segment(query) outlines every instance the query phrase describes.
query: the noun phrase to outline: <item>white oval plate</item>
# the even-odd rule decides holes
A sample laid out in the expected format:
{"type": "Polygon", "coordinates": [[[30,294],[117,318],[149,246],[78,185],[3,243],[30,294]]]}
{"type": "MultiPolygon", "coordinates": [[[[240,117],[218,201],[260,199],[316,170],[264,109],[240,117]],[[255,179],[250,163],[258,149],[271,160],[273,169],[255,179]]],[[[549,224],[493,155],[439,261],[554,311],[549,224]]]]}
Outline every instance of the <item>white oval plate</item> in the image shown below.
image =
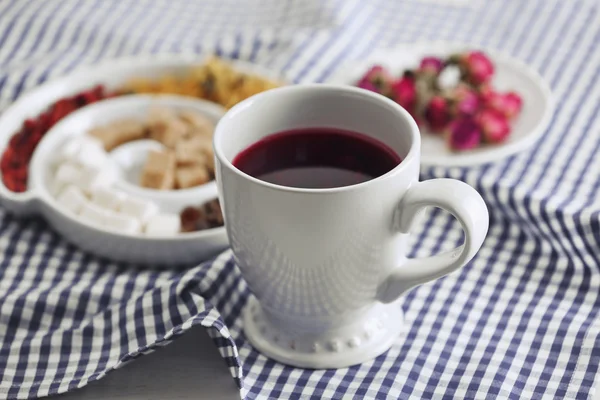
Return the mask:
{"type": "Polygon", "coordinates": [[[523,109],[518,118],[512,122],[512,132],[506,141],[497,145],[486,145],[469,151],[455,152],[449,149],[443,138],[438,135],[422,132],[421,159],[421,166],[441,166],[446,167],[469,166],[492,162],[513,155],[526,149],[533,145],[545,131],[552,117],[554,105],[550,88],[537,72],[521,61],[495,51],[458,44],[438,42],[405,45],[391,49],[384,49],[374,52],[371,57],[342,67],[328,82],[333,84],[354,85],[372,65],[378,64],[387,68],[397,76],[407,69],[417,67],[421,59],[426,56],[446,57],[450,54],[471,49],[481,50],[490,56],[495,66],[495,72],[492,82],[493,86],[500,91],[515,90],[523,97],[523,109]]]}
{"type": "MultiPolygon", "coordinates": [[[[219,228],[203,231],[178,235],[172,238],[151,238],[108,233],[80,223],[57,208],[42,195],[34,183],[34,178],[30,177],[27,192],[15,193],[6,188],[0,178],[0,202],[4,208],[17,215],[27,215],[42,214],[54,228],[75,244],[86,250],[112,260],[148,264],[177,264],[199,262],[214,255],[228,246],[225,228],[219,228]]],[[[200,65],[206,58],[195,55],[163,55],[159,56],[128,58],[105,61],[96,65],[83,67],[65,76],[53,80],[31,90],[23,95],[0,115],[0,155],[4,152],[9,140],[21,127],[25,119],[34,118],[59,99],[88,89],[98,84],[102,84],[109,90],[114,90],[133,77],[155,78],[165,75],[184,75],[193,67],[200,65]]],[[[238,61],[232,61],[233,65],[241,71],[258,74],[267,78],[284,81],[279,75],[254,65],[238,61]]],[[[195,199],[191,204],[199,204],[217,195],[215,182],[207,184],[202,190],[205,197],[195,199]]],[[[69,118],[83,118],[78,122],[97,120],[95,116],[77,117],[74,112],[51,129],[55,130],[69,118]]],[[[38,146],[31,162],[40,157],[36,153],[46,140],[51,140],[51,132],[48,132],[38,146]]],[[[88,106],[101,108],[102,101],[88,106]]],[[[87,107],[75,112],[85,112],[87,107]]],[[[191,98],[187,101],[200,101],[191,98]]]]}

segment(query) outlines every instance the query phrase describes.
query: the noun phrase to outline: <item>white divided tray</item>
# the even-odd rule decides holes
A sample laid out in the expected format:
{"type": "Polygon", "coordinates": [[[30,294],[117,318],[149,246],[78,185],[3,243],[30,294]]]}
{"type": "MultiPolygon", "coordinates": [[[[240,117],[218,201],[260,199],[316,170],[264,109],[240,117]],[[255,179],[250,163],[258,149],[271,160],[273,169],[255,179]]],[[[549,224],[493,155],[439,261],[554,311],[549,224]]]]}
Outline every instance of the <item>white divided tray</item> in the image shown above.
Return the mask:
{"type": "MultiPolygon", "coordinates": [[[[171,265],[198,262],[209,258],[229,246],[224,227],[167,237],[151,237],[120,234],[103,231],[81,222],[58,207],[44,183],[49,172],[48,153],[60,140],[60,135],[82,134],[89,125],[108,123],[109,119],[116,118],[115,112],[124,117],[127,112],[142,113],[150,100],[134,105],[123,98],[95,103],[68,116],[47,133],[34,154],[30,168],[30,175],[27,192],[17,193],[8,190],[0,179],[0,202],[4,208],[17,215],[27,215],[40,214],[48,220],[53,227],[67,239],[83,249],[112,260],[146,264],[171,265]],[[116,104],[127,105],[128,111],[117,106],[107,105],[109,101],[124,101],[116,104]]],[[[206,59],[197,55],[170,55],[166,55],[108,60],[93,66],[85,67],[37,87],[22,96],[0,116],[0,155],[4,152],[9,140],[21,127],[25,119],[36,117],[59,99],[84,91],[102,83],[109,92],[133,78],[158,78],[165,75],[181,76],[189,73],[190,69],[203,63],[206,59]]],[[[198,206],[205,201],[217,197],[216,183],[212,182],[199,188],[194,188],[175,194],[154,193],[154,200],[168,211],[175,212],[185,204],[198,206]]],[[[279,75],[249,63],[232,61],[233,66],[239,71],[257,74],[269,79],[284,81],[279,75]]],[[[218,106],[194,99],[187,99],[205,111],[218,106]]],[[[136,190],[143,194],[144,189],[131,186],[121,181],[120,190],[136,190]]],[[[135,157],[140,155],[134,150],[129,156],[135,157]]],[[[143,145],[131,144],[139,149],[143,145]]]]}
{"type": "MultiPolygon", "coordinates": [[[[28,184],[28,193],[31,198],[29,212],[39,212],[50,222],[53,227],[70,241],[82,248],[100,256],[116,260],[140,263],[177,264],[201,260],[227,247],[227,239],[224,227],[189,233],[179,233],[175,235],[148,236],[143,233],[133,234],[104,229],[71,212],[54,197],[52,182],[61,148],[75,137],[85,135],[91,128],[103,125],[119,119],[132,118],[143,120],[148,114],[149,108],[156,106],[165,106],[174,110],[190,110],[203,114],[216,123],[224,112],[222,108],[210,102],[176,96],[164,96],[132,95],[106,100],[84,107],[66,117],[49,130],[36,149],[30,164],[30,172],[28,184]]],[[[122,185],[124,179],[118,174],[112,190],[119,190],[131,199],[149,200],[159,206],[161,212],[177,213],[186,206],[197,206],[216,197],[217,191],[215,182],[184,190],[159,191],[137,188],[133,185],[122,185]]],[[[135,146],[129,146],[131,159],[136,157],[135,146]]]]}

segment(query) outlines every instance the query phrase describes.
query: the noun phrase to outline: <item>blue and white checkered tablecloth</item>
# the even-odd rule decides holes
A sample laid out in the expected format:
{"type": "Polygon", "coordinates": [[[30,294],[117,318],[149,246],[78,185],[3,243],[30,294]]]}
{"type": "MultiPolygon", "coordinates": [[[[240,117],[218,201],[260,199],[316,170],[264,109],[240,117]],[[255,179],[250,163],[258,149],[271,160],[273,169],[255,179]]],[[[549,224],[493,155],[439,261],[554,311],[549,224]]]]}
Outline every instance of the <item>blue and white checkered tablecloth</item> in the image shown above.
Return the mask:
{"type": "MultiPolygon", "coordinates": [[[[422,171],[422,178],[449,177],[461,179],[476,187],[488,203],[491,214],[490,235],[476,258],[462,270],[410,292],[403,301],[407,329],[390,351],[370,362],[347,369],[314,371],[287,367],[269,360],[252,349],[242,335],[239,315],[250,294],[228,253],[202,265],[178,271],[138,269],[104,262],[71,247],[39,220],[19,220],[0,212],[0,398],[36,398],[81,387],[140,355],[167,344],[196,324],[207,327],[245,398],[283,398],[590,399],[600,359],[600,6],[593,0],[402,1],[320,0],[155,0],[0,0],[0,107],[4,108],[25,90],[79,66],[109,58],[139,54],[215,52],[223,57],[244,59],[283,72],[295,82],[325,81],[343,61],[365,57],[376,48],[420,40],[455,40],[503,50],[537,68],[551,86],[557,98],[557,111],[543,139],[530,151],[492,165],[466,169],[433,168],[422,171]]],[[[454,246],[463,239],[458,224],[445,212],[432,211],[412,239],[412,256],[423,256],[454,246]]]]}

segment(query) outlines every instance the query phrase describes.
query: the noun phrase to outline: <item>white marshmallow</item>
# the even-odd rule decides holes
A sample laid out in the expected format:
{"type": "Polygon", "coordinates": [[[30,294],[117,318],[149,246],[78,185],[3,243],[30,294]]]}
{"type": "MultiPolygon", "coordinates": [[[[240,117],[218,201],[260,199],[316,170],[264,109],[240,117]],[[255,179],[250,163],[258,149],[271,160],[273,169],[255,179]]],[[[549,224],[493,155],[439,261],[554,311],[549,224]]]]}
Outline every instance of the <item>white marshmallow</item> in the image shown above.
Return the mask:
{"type": "Polygon", "coordinates": [[[109,168],[100,169],[93,167],[89,167],[84,169],[83,169],[80,177],[79,186],[86,192],[91,193],[101,187],[106,187],[110,185],[115,181],[116,177],[113,170],[109,168]]]}
{"type": "Polygon", "coordinates": [[[94,188],[91,193],[91,197],[93,202],[98,205],[104,208],[111,210],[118,210],[122,202],[125,200],[126,196],[125,194],[111,188],[103,186],[99,186],[94,188]]]}
{"type": "Polygon", "coordinates": [[[149,219],[146,225],[145,230],[146,235],[151,236],[171,236],[175,235],[180,232],[180,217],[175,214],[157,214],[149,219]]]}
{"type": "Polygon", "coordinates": [[[79,151],[81,146],[79,141],[75,139],[68,139],[58,151],[57,160],[59,162],[70,162],[68,161],[74,162],[79,151]]]}
{"type": "Polygon", "coordinates": [[[65,186],[71,185],[61,182],[60,182],[55,179],[51,181],[51,182],[49,190],[52,196],[56,197],[67,187],[65,186]]]}
{"type": "Polygon", "coordinates": [[[136,234],[140,232],[142,227],[140,222],[138,219],[124,215],[112,212],[108,212],[106,218],[105,222],[105,226],[107,229],[121,233],[132,234],[136,234]]]}
{"type": "Polygon", "coordinates": [[[97,154],[102,153],[106,157],[106,153],[100,140],[91,136],[83,135],[84,136],[75,137],[67,140],[59,150],[58,157],[59,162],[69,161],[75,163],[83,165],[90,165],[90,159],[92,163],[99,157],[103,156],[97,154]],[[91,156],[87,154],[88,152],[91,156]]]}
{"type": "Polygon", "coordinates": [[[108,156],[104,149],[93,144],[84,143],[76,157],[77,162],[84,167],[89,168],[105,168],[110,161],[108,156]]]}
{"type": "Polygon", "coordinates": [[[66,162],[59,165],[54,176],[53,187],[54,194],[57,195],[66,187],[69,185],[74,185],[79,186],[81,181],[82,175],[82,171],[80,167],[70,162],[66,162]]]}
{"type": "Polygon", "coordinates": [[[140,198],[132,197],[128,197],[123,200],[119,209],[120,213],[135,218],[139,220],[143,223],[147,221],[152,217],[158,213],[158,209],[157,205],[149,201],[140,198]]]}
{"type": "Polygon", "coordinates": [[[85,204],[87,200],[83,192],[77,187],[73,185],[68,185],[65,189],[61,191],[57,198],[57,201],[61,207],[75,214],[79,214],[85,204]]]}
{"type": "Polygon", "coordinates": [[[104,150],[104,146],[101,140],[96,137],[87,134],[80,136],[80,138],[86,146],[87,145],[94,146],[103,150],[104,150]]]}
{"type": "Polygon", "coordinates": [[[107,218],[109,214],[106,210],[95,204],[90,202],[86,202],[83,206],[80,213],[80,219],[86,222],[99,228],[105,228],[107,218]]]}

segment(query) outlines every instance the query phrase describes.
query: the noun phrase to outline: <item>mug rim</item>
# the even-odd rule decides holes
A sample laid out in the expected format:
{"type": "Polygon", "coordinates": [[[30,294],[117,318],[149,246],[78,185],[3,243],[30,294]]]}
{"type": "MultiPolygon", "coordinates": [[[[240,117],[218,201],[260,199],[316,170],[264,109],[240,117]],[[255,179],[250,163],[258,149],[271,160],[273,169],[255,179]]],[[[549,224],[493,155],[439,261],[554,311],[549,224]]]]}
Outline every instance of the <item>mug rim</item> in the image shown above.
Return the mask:
{"type": "Polygon", "coordinates": [[[214,153],[219,162],[229,170],[241,177],[261,186],[280,191],[302,193],[312,193],[319,194],[344,192],[363,188],[400,173],[407,168],[413,159],[418,158],[420,150],[420,132],[416,122],[409,112],[392,100],[380,94],[356,87],[331,84],[317,84],[304,84],[285,86],[272,89],[256,94],[240,102],[227,111],[217,124],[213,138],[214,153]],[[247,174],[236,167],[223,153],[222,142],[224,135],[224,125],[234,119],[243,110],[252,106],[254,102],[266,97],[274,96],[284,92],[298,93],[320,91],[348,93],[368,98],[387,106],[401,118],[407,121],[410,127],[411,145],[406,155],[398,165],[383,175],[358,184],[329,188],[302,188],[279,185],[264,181],[247,174]]]}

